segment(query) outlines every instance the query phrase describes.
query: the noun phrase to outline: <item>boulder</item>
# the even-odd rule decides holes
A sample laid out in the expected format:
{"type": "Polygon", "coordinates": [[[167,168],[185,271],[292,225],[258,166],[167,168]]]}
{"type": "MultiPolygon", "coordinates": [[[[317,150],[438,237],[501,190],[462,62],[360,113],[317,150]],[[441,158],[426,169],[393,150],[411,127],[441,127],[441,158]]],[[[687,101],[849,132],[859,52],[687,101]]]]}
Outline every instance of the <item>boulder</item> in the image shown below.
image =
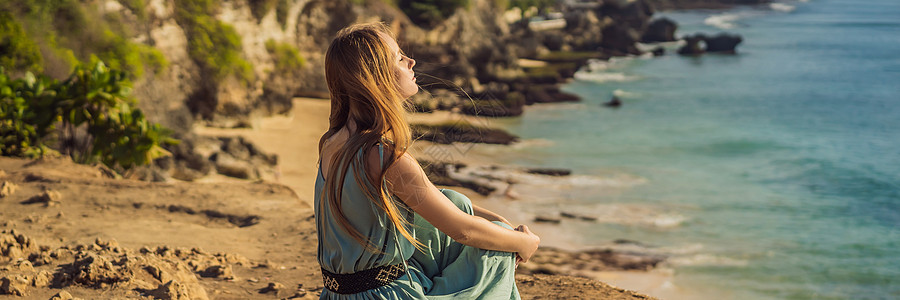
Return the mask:
{"type": "Polygon", "coordinates": [[[715,53],[719,53],[732,54],[736,53],[736,46],[742,42],[742,36],[735,34],[721,33],[717,35],[712,37],[707,37],[705,40],[706,48],[706,52],[715,53]]]}
{"type": "Polygon", "coordinates": [[[637,41],[635,30],[631,28],[618,24],[611,24],[603,29],[602,33],[603,37],[601,43],[601,47],[609,53],[613,55],[622,56],[630,54],[637,55],[641,53],[636,47],[635,44],[637,41]]]}
{"type": "Polygon", "coordinates": [[[215,162],[216,171],[223,175],[244,179],[255,179],[259,178],[259,175],[255,168],[248,162],[237,159],[233,156],[225,152],[219,152],[210,157],[210,159],[215,162]]]}
{"type": "Polygon", "coordinates": [[[614,108],[620,107],[622,104],[621,100],[618,97],[614,96],[607,102],[603,103],[604,106],[614,108]]]}
{"type": "Polygon", "coordinates": [[[0,295],[4,295],[25,296],[28,294],[29,279],[24,276],[20,275],[10,275],[5,277],[0,278],[0,295]]]}
{"type": "Polygon", "coordinates": [[[695,35],[686,36],[682,39],[687,43],[678,50],[678,54],[683,55],[695,56],[705,53],[705,48],[701,47],[700,42],[705,40],[706,36],[699,33],[695,35]]]}
{"type": "Polygon", "coordinates": [[[81,300],[81,298],[77,298],[70,294],[69,292],[65,291],[60,291],[60,292],[50,298],[50,300],[81,300]]]}
{"type": "Polygon", "coordinates": [[[670,42],[675,40],[675,30],[678,29],[678,24],[667,18],[658,18],[660,19],[653,20],[644,32],[644,34],[641,38],[641,43],[647,43],[670,42]]]}
{"type": "Polygon", "coordinates": [[[18,189],[17,185],[11,182],[5,181],[3,181],[0,185],[0,198],[3,198],[11,195],[18,189]]]}
{"type": "Polygon", "coordinates": [[[22,204],[31,204],[42,203],[45,207],[54,206],[58,205],[62,198],[61,194],[56,191],[48,190],[38,195],[36,195],[22,202],[22,204]]]}

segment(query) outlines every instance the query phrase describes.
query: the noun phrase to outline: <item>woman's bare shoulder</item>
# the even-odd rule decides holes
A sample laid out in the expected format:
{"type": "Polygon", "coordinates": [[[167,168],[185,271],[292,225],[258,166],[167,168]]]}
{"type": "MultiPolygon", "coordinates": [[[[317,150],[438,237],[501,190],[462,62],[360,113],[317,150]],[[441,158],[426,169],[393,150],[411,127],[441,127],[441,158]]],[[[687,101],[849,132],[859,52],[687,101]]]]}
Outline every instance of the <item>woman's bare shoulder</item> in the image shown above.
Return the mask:
{"type": "Polygon", "coordinates": [[[417,162],[410,153],[406,152],[398,158],[395,162],[391,163],[391,156],[394,151],[393,145],[389,143],[378,143],[366,149],[366,169],[370,176],[374,177],[378,175],[382,172],[382,168],[389,167],[391,171],[415,171],[419,166],[417,162]]]}

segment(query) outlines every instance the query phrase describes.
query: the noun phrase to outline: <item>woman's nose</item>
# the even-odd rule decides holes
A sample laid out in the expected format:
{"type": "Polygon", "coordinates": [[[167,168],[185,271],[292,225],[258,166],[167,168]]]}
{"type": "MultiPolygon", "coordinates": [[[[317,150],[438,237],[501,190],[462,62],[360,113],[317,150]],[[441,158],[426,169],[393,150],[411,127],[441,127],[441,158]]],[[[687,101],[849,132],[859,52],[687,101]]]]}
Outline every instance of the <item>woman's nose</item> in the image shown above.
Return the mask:
{"type": "Polygon", "coordinates": [[[409,67],[410,69],[415,66],[416,62],[414,59],[410,58],[409,59],[410,63],[409,67]]]}

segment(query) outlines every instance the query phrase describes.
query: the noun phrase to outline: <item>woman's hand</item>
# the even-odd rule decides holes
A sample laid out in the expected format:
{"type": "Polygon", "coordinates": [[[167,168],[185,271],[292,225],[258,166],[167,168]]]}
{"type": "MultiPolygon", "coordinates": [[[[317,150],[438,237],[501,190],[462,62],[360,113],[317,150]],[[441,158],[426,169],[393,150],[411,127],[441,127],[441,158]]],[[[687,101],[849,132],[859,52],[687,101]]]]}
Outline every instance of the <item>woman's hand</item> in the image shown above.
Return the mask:
{"type": "Polygon", "coordinates": [[[533,255],[536,251],[540,242],[540,238],[535,234],[529,230],[527,226],[523,225],[519,225],[515,230],[525,233],[528,237],[527,242],[517,254],[516,266],[519,262],[523,263],[527,262],[533,255]]]}

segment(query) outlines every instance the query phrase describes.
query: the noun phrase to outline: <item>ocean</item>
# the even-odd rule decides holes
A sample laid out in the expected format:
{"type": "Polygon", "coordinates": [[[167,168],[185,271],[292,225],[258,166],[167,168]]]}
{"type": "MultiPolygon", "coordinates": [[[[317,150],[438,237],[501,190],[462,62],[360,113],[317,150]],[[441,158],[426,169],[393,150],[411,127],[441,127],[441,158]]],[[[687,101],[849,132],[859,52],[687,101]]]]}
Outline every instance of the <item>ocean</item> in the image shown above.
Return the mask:
{"type": "Polygon", "coordinates": [[[594,64],[591,72],[581,72],[563,90],[582,96],[581,103],[533,105],[520,117],[491,120],[524,140],[510,149],[478,148],[480,152],[503,151],[496,163],[533,167],[558,167],[572,169],[574,176],[550,180],[536,176],[520,178],[514,189],[524,198],[509,206],[537,216],[562,211],[597,217],[596,222],[564,218],[559,230],[576,233],[580,245],[609,245],[616,240],[670,257],[662,267],[673,271],[669,288],[691,291],[689,299],[900,299],[900,0],[809,0],[714,11],[699,10],[658,13],[679,23],[678,35],[727,32],[743,36],[737,55],[678,56],[671,44],[665,56],[620,58],[594,64]],[[624,103],[617,109],[601,105],[615,95],[624,103]]]}

